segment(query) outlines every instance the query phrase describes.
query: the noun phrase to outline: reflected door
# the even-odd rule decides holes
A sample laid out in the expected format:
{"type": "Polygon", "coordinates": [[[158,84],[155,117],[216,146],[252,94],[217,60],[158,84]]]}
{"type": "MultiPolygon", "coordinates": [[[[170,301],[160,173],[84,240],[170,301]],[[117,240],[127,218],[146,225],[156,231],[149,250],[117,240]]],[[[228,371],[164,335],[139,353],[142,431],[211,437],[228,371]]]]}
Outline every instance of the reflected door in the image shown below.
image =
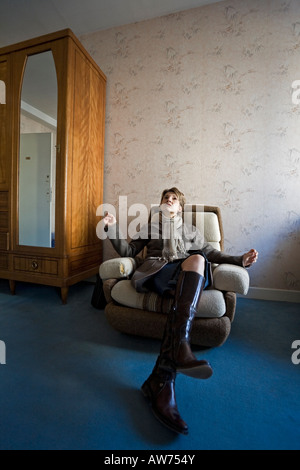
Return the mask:
{"type": "Polygon", "coordinates": [[[50,184],[51,166],[51,151],[53,138],[51,133],[31,133],[21,135],[20,158],[20,169],[19,186],[21,197],[19,203],[19,245],[25,245],[43,247],[48,247],[52,245],[52,239],[53,235],[51,225],[51,188],[50,184]]]}

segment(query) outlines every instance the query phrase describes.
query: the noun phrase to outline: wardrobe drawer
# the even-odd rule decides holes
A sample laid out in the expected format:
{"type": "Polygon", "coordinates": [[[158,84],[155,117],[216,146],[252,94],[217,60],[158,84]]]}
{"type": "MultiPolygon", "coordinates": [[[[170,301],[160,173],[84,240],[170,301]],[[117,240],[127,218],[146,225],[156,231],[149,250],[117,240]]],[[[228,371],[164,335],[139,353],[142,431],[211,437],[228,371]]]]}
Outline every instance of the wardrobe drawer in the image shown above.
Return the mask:
{"type": "Polygon", "coordinates": [[[58,260],[49,259],[43,258],[14,256],[14,270],[19,271],[52,275],[58,275],[58,260]]]}

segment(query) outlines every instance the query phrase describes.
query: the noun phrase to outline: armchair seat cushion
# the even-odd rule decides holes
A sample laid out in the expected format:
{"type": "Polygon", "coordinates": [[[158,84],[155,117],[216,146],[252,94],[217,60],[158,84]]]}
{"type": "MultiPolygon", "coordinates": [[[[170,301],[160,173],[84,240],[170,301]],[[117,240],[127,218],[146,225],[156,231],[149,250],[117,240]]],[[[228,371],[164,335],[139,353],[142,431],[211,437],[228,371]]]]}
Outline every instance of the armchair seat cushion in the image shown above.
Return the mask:
{"type": "MultiPolygon", "coordinates": [[[[164,313],[168,313],[170,310],[173,302],[172,298],[164,299],[155,293],[151,292],[145,294],[136,292],[136,291],[129,280],[121,280],[112,287],[111,296],[114,301],[121,305],[137,309],[146,310],[151,312],[164,313]]],[[[215,289],[208,289],[203,291],[196,317],[203,318],[218,318],[223,316],[226,311],[226,306],[224,297],[222,292],[215,289]]]]}

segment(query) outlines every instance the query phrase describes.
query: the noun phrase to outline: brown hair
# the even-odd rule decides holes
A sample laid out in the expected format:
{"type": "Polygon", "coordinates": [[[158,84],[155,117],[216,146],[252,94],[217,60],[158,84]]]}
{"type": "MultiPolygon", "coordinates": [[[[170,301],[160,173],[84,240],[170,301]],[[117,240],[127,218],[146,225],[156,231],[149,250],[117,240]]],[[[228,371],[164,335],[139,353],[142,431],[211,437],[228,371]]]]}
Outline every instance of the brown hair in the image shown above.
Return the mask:
{"type": "Polygon", "coordinates": [[[183,209],[186,202],[186,199],[184,195],[178,188],[174,187],[173,187],[169,189],[165,189],[162,193],[161,198],[161,202],[159,203],[162,203],[164,196],[169,192],[174,193],[177,197],[182,208],[183,209]]]}

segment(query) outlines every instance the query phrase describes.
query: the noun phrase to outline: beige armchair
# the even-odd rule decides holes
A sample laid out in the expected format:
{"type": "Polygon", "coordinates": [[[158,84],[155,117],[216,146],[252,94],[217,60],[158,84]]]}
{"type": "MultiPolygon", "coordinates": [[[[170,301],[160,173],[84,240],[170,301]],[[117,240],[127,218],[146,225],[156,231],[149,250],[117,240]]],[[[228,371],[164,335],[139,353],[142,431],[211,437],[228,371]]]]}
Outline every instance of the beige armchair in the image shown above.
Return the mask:
{"type": "MultiPolygon", "coordinates": [[[[136,266],[135,258],[113,258],[102,263],[98,272],[103,283],[103,290],[106,301],[105,312],[108,322],[114,329],[126,334],[152,338],[162,339],[167,314],[172,306],[172,299],[164,299],[152,292],[146,293],[137,293],[131,283],[130,278],[136,266]]],[[[193,325],[191,337],[191,343],[198,346],[207,347],[214,347],[222,345],[229,336],[236,309],[236,293],[246,295],[249,288],[249,276],[247,270],[241,267],[227,264],[213,265],[213,286],[203,292],[193,325]]],[[[198,205],[185,205],[184,216],[203,232],[206,240],[216,249],[223,250],[224,244],[223,228],[220,210],[219,207],[198,205]]]]}

